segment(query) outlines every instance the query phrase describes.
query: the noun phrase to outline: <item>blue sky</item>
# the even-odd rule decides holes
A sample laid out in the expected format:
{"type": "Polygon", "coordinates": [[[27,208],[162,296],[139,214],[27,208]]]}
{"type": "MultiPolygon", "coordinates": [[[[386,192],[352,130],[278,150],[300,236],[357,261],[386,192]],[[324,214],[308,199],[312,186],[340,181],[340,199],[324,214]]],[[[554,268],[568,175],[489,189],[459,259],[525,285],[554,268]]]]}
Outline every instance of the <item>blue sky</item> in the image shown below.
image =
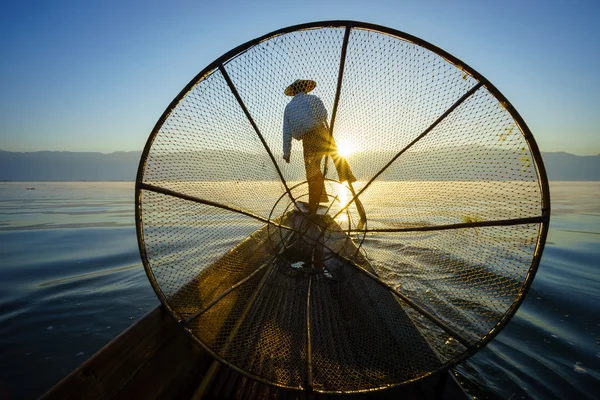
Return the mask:
{"type": "Polygon", "coordinates": [[[594,1],[331,1],[142,1],[24,1],[4,3],[0,15],[0,85],[0,149],[14,151],[58,150],[103,152],[141,150],[152,128],[168,104],[195,75],[215,59],[235,46],[274,30],[294,24],[329,19],[351,19],[383,25],[420,37],[451,53],[477,70],[498,87],[520,112],[532,131],[542,151],[564,151],[581,155],[600,155],[600,2],[594,1]]]}

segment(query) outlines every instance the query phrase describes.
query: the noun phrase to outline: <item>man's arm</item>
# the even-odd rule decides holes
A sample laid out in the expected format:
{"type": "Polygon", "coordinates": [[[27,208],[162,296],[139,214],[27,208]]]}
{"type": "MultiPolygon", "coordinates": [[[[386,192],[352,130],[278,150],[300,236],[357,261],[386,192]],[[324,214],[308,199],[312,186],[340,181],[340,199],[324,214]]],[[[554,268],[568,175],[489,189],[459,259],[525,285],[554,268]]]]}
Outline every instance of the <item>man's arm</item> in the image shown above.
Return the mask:
{"type": "Polygon", "coordinates": [[[289,125],[287,113],[288,112],[287,107],[284,113],[283,130],[283,158],[288,164],[290,161],[290,155],[291,151],[292,139],[291,131],[289,125]]]}

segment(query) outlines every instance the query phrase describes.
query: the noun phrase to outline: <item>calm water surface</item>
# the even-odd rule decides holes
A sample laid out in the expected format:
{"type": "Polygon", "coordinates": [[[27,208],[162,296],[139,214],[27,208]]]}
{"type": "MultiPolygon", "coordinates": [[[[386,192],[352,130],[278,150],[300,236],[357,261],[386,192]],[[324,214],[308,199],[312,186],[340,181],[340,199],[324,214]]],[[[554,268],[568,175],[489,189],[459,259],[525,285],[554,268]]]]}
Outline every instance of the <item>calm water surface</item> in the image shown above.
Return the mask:
{"type": "MultiPolygon", "coordinates": [[[[133,217],[133,183],[0,183],[0,398],[35,398],[83,362],[118,334],[158,304],[140,263],[133,217]]],[[[456,369],[466,387],[478,398],[600,398],[600,182],[552,182],[551,187],[553,212],[550,231],[540,269],[527,298],[510,324],[484,349],[456,369]]]]}

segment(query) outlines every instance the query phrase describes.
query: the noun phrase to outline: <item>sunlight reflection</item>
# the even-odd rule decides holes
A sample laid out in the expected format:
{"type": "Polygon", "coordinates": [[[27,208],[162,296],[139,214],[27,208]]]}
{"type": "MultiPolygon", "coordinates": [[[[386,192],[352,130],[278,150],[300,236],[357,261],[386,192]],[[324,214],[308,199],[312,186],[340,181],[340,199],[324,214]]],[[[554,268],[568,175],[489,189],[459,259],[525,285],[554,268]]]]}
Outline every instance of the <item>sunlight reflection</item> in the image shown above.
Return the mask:
{"type": "MultiPolygon", "coordinates": [[[[338,189],[339,207],[342,208],[347,205],[347,204],[352,198],[351,192],[350,191],[348,187],[343,184],[339,183],[338,184],[338,189]]],[[[345,221],[347,217],[344,212],[336,218],[336,221],[341,222],[345,221]]]]}
{"type": "Polygon", "coordinates": [[[351,196],[350,190],[343,184],[342,183],[338,183],[338,188],[339,186],[338,192],[338,196],[342,207],[346,205],[349,200],[350,200],[351,196]]]}

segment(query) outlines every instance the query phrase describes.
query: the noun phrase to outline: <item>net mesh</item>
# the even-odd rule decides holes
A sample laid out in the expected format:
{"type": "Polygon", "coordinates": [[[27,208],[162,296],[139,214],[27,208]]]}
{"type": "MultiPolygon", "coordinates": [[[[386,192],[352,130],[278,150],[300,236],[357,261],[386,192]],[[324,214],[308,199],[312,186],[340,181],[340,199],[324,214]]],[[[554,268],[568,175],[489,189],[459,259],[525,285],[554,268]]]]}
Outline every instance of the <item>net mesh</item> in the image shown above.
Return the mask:
{"type": "Polygon", "coordinates": [[[185,329],[217,358],[255,379],[280,386],[327,392],[357,392],[403,384],[452,366],[486,344],[516,310],[535,274],[547,228],[548,199],[541,158],[529,131],[507,101],[485,79],[444,52],[416,38],[381,27],[341,22],[284,30],[252,42],[215,62],[189,84],[157,124],[143,153],[137,185],[138,233],[145,267],[156,293],[185,329]],[[293,140],[290,164],[283,160],[283,115],[290,98],[283,90],[297,79],[313,79],[317,86],[309,93],[321,99],[340,154],[346,158],[357,181],[340,183],[331,156],[324,159],[326,199],[316,214],[305,207],[309,199],[302,140],[293,140]]]}

